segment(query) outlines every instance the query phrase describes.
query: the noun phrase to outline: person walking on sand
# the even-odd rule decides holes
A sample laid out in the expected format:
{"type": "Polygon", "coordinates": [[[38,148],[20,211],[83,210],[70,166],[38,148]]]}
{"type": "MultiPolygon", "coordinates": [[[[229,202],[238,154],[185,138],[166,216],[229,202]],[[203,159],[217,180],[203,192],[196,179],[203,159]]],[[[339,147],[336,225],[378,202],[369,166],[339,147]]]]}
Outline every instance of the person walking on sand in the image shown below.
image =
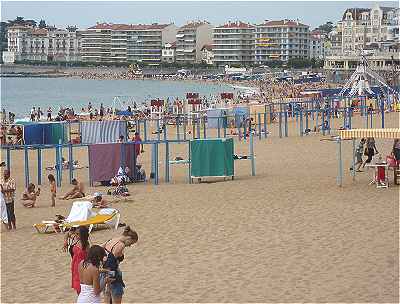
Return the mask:
{"type": "Polygon", "coordinates": [[[112,303],[118,304],[121,303],[125,285],[122,278],[122,273],[118,265],[124,260],[124,251],[126,247],[129,247],[138,242],[138,235],[135,231],[131,230],[130,226],[126,226],[121,236],[116,237],[108,241],[102,245],[107,253],[107,259],[104,264],[104,268],[114,273],[113,277],[115,280],[109,284],[109,292],[105,293],[105,303],[111,303],[110,300],[112,300],[112,303]]]}
{"type": "Polygon", "coordinates": [[[6,206],[8,221],[8,228],[9,230],[14,229],[16,229],[16,219],[14,209],[15,194],[16,188],[15,180],[14,179],[10,177],[10,171],[6,168],[3,173],[3,177],[1,181],[1,191],[4,197],[5,202],[6,206]]]}
{"type": "Polygon", "coordinates": [[[55,178],[53,174],[49,174],[48,177],[49,183],[50,183],[51,201],[52,202],[51,207],[55,207],[56,192],[57,188],[56,187],[56,183],[55,178]]]}
{"type": "MultiPolygon", "coordinates": [[[[362,157],[364,150],[365,138],[362,138],[359,144],[356,149],[355,155],[356,161],[355,165],[357,166],[356,171],[357,172],[363,172],[360,169],[363,163],[362,157]]],[[[353,166],[352,168],[351,166],[350,170],[354,170],[353,166]]]]}
{"type": "MultiPolygon", "coordinates": [[[[86,258],[80,262],[79,266],[79,270],[80,286],[81,290],[77,299],[77,303],[102,303],[101,299],[100,294],[104,288],[100,283],[100,267],[106,254],[106,252],[104,248],[98,245],[92,245],[88,251],[86,258]]],[[[114,280],[106,276],[105,283],[107,284],[114,280]]]]}
{"type": "Polygon", "coordinates": [[[79,295],[81,291],[79,272],[79,265],[86,257],[90,246],[89,243],[89,229],[85,226],[80,226],[78,232],[75,244],[73,244],[70,252],[72,257],[71,264],[71,286],[77,293],[79,295]]]}
{"type": "Polygon", "coordinates": [[[374,138],[372,137],[368,137],[366,141],[366,146],[364,154],[369,157],[364,161],[362,168],[363,167],[364,168],[367,163],[370,164],[374,155],[379,153],[376,147],[374,138]]]}

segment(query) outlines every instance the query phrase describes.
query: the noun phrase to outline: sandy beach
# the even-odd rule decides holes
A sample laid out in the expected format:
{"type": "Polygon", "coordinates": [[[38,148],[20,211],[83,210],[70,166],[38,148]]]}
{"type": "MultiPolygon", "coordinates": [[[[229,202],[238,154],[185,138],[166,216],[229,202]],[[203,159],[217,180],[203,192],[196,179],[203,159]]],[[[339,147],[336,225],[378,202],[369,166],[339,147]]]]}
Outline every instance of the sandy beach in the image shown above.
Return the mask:
{"type": "MultiPolygon", "coordinates": [[[[357,174],[354,183],[349,170],[352,154],[351,140],[343,143],[344,169],[344,180],[341,188],[336,185],[338,167],[336,143],[322,140],[320,133],[299,137],[295,130],[295,122],[290,122],[289,138],[279,138],[276,123],[270,127],[271,136],[260,141],[255,139],[256,176],[251,178],[249,161],[235,162],[236,180],[196,184],[187,184],[187,167],[183,165],[171,165],[171,184],[164,183],[164,149],[160,146],[160,185],[155,186],[151,183],[128,185],[132,197],[112,205],[122,213],[121,221],[132,226],[140,234],[138,243],[125,251],[125,260],[120,264],[126,286],[123,302],[360,302],[399,303],[399,186],[393,186],[393,171],[389,172],[391,185],[388,189],[379,189],[369,184],[372,174],[372,170],[357,174]]],[[[24,180],[23,151],[12,152],[11,173],[17,183],[16,207],[17,231],[1,232],[1,303],[26,302],[61,303],[76,301],[76,293],[71,289],[70,256],[62,251],[63,238],[61,234],[38,234],[31,226],[59,214],[68,215],[73,201],[57,201],[55,209],[50,207],[49,186],[44,172],[42,189],[37,208],[25,209],[19,199],[23,190],[24,180]]],[[[91,244],[99,244],[122,232],[108,229],[91,232],[91,244]]],[[[177,156],[187,157],[187,144],[178,144],[170,147],[171,160],[177,156]]],[[[377,147],[383,157],[390,153],[393,141],[376,139],[377,147]]],[[[399,113],[386,114],[386,127],[399,127],[399,113]]],[[[140,160],[150,174],[150,147],[145,147],[146,151],[140,160]]],[[[235,141],[236,154],[248,154],[248,143],[235,141]]],[[[87,165],[87,148],[74,152],[81,165],[87,165]]],[[[36,183],[36,153],[30,152],[32,181],[36,183]]],[[[54,165],[54,151],[46,151],[43,167],[54,165]]],[[[88,185],[88,170],[76,170],[76,176],[88,185]]],[[[68,172],[65,172],[59,194],[68,191],[68,172]]],[[[354,127],[361,127],[364,123],[356,116],[353,120],[354,127]]],[[[87,188],[89,193],[105,191],[104,187],[87,188]]]]}

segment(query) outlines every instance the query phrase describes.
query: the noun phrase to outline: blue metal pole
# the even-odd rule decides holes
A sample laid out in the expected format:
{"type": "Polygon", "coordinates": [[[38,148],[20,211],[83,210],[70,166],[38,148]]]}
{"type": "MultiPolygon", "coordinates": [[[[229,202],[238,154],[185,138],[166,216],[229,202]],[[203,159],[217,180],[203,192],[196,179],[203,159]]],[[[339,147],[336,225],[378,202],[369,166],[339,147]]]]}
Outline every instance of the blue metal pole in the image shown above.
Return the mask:
{"type": "Polygon", "coordinates": [[[259,141],[260,140],[262,139],[262,135],[261,132],[262,134],[261,130],[262,132],[261,123],[261,113],[258,113],[258,129],[259,135],[258,133],[259,137],[259,141]]]}
{"type": "Polygon", "coordinates": [[[217,117],[217,125],[218,129],[217,130],[217,134],[218,138],[221,138],[220,129],[220,119],[221,118],[217,117]]]}
{"type": "Polygon", "coordinates": [[[381,112],[381,128],[384,128],[385,126],[385,119],[384,115],[385,117],[384,103],[383,99],[380,100],[381,112]]]}
{"type": "Polygon", "coordinates": [[[187,138],[186,129],[187,119],[184,115],[183,117],[183,135],[185,142],[187,138]]]}
{"type": "Polygon", "coordinates": [[[163,135],[164,141],[167,141],[167,124],[165,118],[163,120],[163,135]]]}
{"type": "Polygon", "coordinates": [[[254,150],[254,141],[252,132],[250,132],[250,149],[251,165],[251,175],[254,176],[255,176],[255,167],[254,150]]]}
{"type": "Polygon", "coordinates": [[[11,165],[11,152],[9,148],[7,148],[6,151],[6,163],[7,163],[6,165],[8,170],[10,171],[11,165]]]}
{"type": "Polygon", "coordinates": [[[177,136],[177,140],[180,140],[180,135],[179,129],[180,125],[179,127],[180,122],[179,117],[178,115],[176,118],[176,128],[177,136]]]}
{"type": "Polygon", "coordinates": [[[324,137],[325,135],[325,110],[322,110],[322,131],[324,137]]]}
{"type": "MultiPolygon", "coordinates": [[[[264,137],[267,138],[267,113],[264,113],[264,123],[263,121],[264,125],[264,137]]],[[[271,118],[271,122],[272,124],[272,120],[271,118]]]]}
{"type": "MultiPolygon", "coordinates": [[[[203,133],[203,137],[204,139],[207,138],[206,129],[206,117],[202,117],[203,133]]],[[[226,133],[226,128],[225,131],[226,133]]]]}
{"type": "Polygon", "coordinates": [[[300,136],[303,136],[304,131],[303,128],[303,112],[301,109],[299,112],[299,116],[300,132],[300,136]]]}
{"type": "Polygon", "coordinates": [[[170,182],[169,163],[169,143],[167,140],[165,143],[165,182],[168,183],[170,182]]]}
{"type": "Polygon", "coordinates": [[[144,139],[146,142],[148,138],[147,135],[147,121],[145,118],[143,126],[144,132],[144,139]]]}
{"type": "Polygon", "coordinates": [[[157,124],[156,122],[157,132],[157,140],[160,141],[160,135],[161,137],[160,132],[160,120],[159,122],[160,118],[157,118],[157,124]]]}
{"type": "Polygon", "coordinates": [[[42,153],[41,148],[38,148],[37,151],[37,164],[38,168],[37,173],[37,181],[38,185],[41,185],[42,183],[42,153]]]}
{"type": "Polygon", "coordinates": [[[30,181],[29,172],[29,160],[28,149],[25,145],[24,150],[24,155],[25,179],[25,187],[27,188],[28,185],[30,181]]]}
{"type": "Polygon", "coordinates": [[[287,109],[285,109],[284,116],[284,124],[285,122],[284,129],[285,137],[288,137],[288,116],[287,109]]]}
{"type": "Polygon", "coordinates": [[[279,114],[279,137],[282,138],[282,111],[280,111],[279,114]]]}
{"type": "Polygon", "coordinates": [[[201,136],[201,124],[200,126],[201,122],[201,118],[199,117],[196,118],[197,126],[197,138],[199,138],[200,140],[201,136]]]}
{"type": "Polygon", "coordinates": [[[191,170],[192,166],[191,159],[191,143],[189,140],[188,145],[188,163],[189,161],[188,166],[188,174],[189,184],[192,184],[191,170]]]}
{"type": "Polygon", "coordinates": [[[69,144],[68,148],[69,160],[69,179],[70,185],[72,182],[73,177],[74,179],[74,174],[73,168],[74,170],[73,163],[73,148],[72,144],[69,144]]]}

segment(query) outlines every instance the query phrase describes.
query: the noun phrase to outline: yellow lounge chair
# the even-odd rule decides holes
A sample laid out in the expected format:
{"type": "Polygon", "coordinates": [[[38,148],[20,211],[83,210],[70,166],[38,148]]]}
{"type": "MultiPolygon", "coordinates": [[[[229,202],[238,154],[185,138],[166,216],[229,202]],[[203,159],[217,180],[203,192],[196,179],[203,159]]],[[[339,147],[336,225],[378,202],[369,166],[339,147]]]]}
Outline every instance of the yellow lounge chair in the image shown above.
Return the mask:
{"type": "Polygon", "coordinates": [[[109,214],[98,214],[92,217],[85,221],[78,221],[66,223],[61,224],[60,226],[62,229],[64,231],[73,227],[88,226],[89,226],[89,234],[93,228],[98,225],[99,225],[103,224],[111,226],[108,224],[115,219],[116,219],[114,227],[117,230],[120,218],[120,214],[116,209],[113,213],[109,214]]]}
{"type": "Polygon", "coordinates": [[[120,214],[118,210],[114,210],[111,214],[98,214],[84,221],[78,221],[70,222],[58,223],[54,221],[42,221],[42,223],[32,225],[37,231],[38,233],[42,233],[51,232],[49,229],[57,233],[64,232],[72,227],[89,226],[89,234],[95,226],[104,224],[109,226],[115,220],[114,228],[117,229],[119,224],[120,218],[120,214]]]}

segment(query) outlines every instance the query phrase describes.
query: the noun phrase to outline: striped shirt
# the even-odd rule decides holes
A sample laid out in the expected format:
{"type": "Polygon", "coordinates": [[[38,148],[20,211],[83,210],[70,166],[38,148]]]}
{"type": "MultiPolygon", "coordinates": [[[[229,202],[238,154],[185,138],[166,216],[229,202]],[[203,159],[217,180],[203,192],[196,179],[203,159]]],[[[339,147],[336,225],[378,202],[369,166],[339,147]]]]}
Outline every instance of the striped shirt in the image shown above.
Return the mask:
{"type": "Polygon", "coordinates": [[[7,192],[4,193],[4,197],[6,204],[11,203],[13,202],[15,198],[15,194],[16,186],[14,179],[10,178],[6,181],[2,177],[1,184],[4,191],[10,190],[14,190],[13,191],[7,192]]]}

